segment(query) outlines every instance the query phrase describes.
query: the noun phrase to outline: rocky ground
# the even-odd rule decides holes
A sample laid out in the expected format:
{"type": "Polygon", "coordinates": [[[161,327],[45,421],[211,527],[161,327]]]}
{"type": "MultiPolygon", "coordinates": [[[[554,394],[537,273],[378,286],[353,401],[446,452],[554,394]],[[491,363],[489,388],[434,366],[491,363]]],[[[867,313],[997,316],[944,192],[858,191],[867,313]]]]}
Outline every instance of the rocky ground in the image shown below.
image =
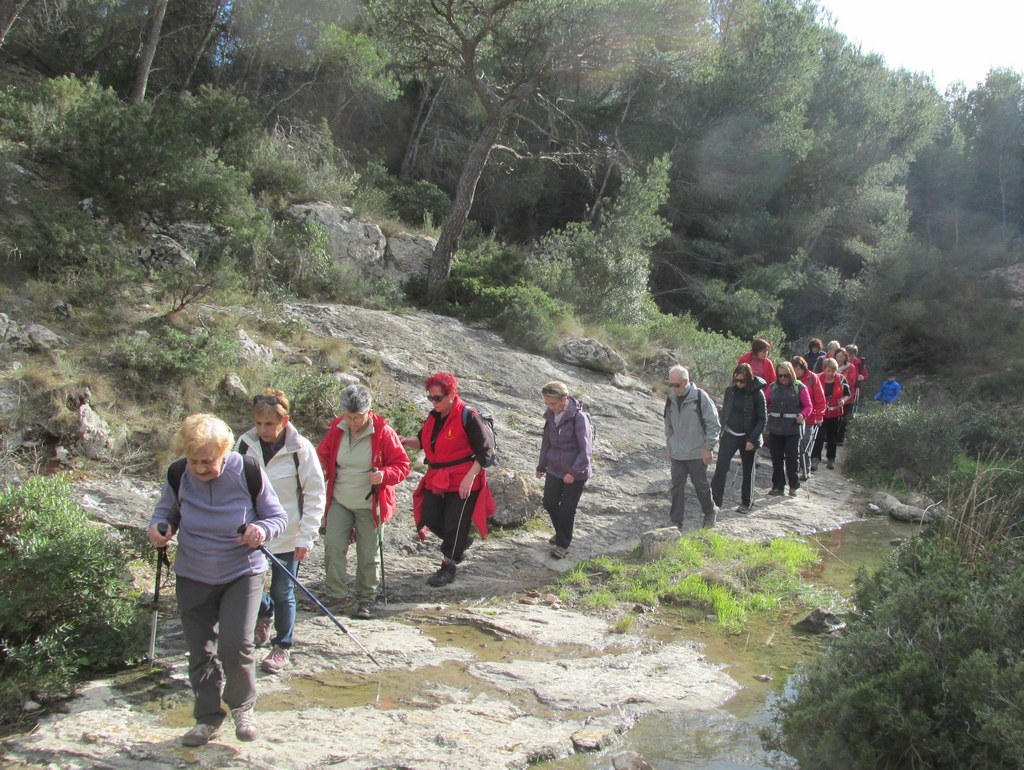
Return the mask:
{"type": "MultiPolygon", "coordinates": [[[[422,378],[434,370],[452,370],[461,380],[464,399],[495,416],[501,461],[490,473],[508,507],[539,508],[540,482],[533,477],[541,430],[540,384],[562,378],[583,396],[597,423],[596,474],[582,500],[570,557],[557,561],[548,554],[550,529],[530,525],[504,530],[472,546],[454,584],[435,590],[424,583],[438,563],[437,543],[416,541],[408,500],[416,474],[402,486],[399,515],[387,531],[385,554],[389,601],[371,621],[339,619],[379,663],[380,667],[307,602],[300,613],[291,667],[280,675],[260,675],[259,741],[241,744],[228,728],[206,748],[184,749],[178,739],[191,723],[182,643],[175,618],[164,618],[158,645],[160,670],[91,683],[65,713],[45,718],[32,733],[6,741],[6,763],[20,766],[119,768],[211,767],[306,768],[516,768],[609,744],[643,715],[655,711],[714,711],[741,687],[719,668],[707,662],[695,643],[656,641],[642,632],[612,633],[606,620],[562,608],[545,587],[581,559],[631,550],[644,532],[667,524],[668,467],[663,455],[662,398],[631,382],[508,349],[500,338],[435,315],[402,316],[338,306],[296,305],[287,310],[321,334],[337,336],[373,357],[414,403],[423,403],[422,378]]],[[[755,510],[747,516],[733,512],[740,491],[730,476],[724,512],[716,530],[750,540],[833,529],[864,511],[863,492],[835,471],[819,470],[797,498],[766,498],[770,462],[760,459],[755,510]]],[[[118,526],[141,526],[148,517],[158,485],[132,478],[85,481],[78,487],[83,501],[99,518],[118,526]]],[[[311,588],[319,589],[323,563],[316,551],[302,573],[311,588]]]]}

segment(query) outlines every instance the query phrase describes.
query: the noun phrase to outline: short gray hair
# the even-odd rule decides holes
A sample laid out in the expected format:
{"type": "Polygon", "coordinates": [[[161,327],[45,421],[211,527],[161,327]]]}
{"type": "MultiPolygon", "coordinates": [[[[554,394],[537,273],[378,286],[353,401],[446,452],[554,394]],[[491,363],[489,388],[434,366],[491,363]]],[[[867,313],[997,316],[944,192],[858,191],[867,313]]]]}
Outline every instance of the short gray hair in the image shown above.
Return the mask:
{"type": "Polygon", "coordinates": [[[353,384],[343,389],[340,395],[340,409],[342,413],[365,413],[370,410],[372,402],[370,391],[365,386],[353,384]]]}
{"type": "Polygon", "coordinates": [[[688,369],[681,365],[676,364],[671,367],[668,374],[677,373],[681,375],[682,379],[689,381],[690,378],[688,369]]]}

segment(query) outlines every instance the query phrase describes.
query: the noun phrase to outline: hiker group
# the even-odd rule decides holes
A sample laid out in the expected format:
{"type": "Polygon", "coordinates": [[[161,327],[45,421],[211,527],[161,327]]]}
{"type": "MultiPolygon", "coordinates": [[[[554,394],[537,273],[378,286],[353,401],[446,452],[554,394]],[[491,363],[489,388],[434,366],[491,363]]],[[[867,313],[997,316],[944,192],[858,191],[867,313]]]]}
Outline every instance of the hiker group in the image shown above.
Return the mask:
{"type": "MultiPolygon", "coordinates": [[[[370,390],[350,384],[340,394],[340,412],[316,447],[292,425],[289,400],[283,391],[269,388],[252,399],[253,427],[236,441],[228,425],[211,414],[193,414],[183,421],[171,446],[183,458],[172,465],[149,525],[150,543],[162,550],[176,537],[175,590],[189,661],[195,724],[181,739],[185,746],[201,746],[217,735],[229,707],[238,740],[255,740],[256,647],[272,647],[259,668],[273,675],[289,665],[296,626],[296,585],[345,633],[351,635],[333,614],[349,607],[352,618],[371,619],[384,579],[383,525],[396,513],[396,488],[410,473],[409,451],[423,451],[427,468],[412,495],[414,524],[422,541],[432,532],[440,541],[441,564],[426,580],[432,588],[451,584],[473,541],[472,527],[485,539],[488,519],[497,508],[486,477],[496,453],[493,420],[462,401],[456,376],[438,371],[423,382],[430,410],[415,436],[400,436],[385,418],[373,412],[370,390]],[[324,604],[299,581],[300,567],[319,535],[324,535],[324,604]],[[355,543],[352,600],[347,597],[346,574],[350,544],[355,543]],[[263,590],[268,559],[272,563],[269,590],[263,590]]],[[[683,528],[686,481],[690,479],[702,509],[701,527],[713,527],[723,502],[727,472],[737,451],[742,465],[741,514],[752,511],[752,475],[756,451],[766,435],[773,466],[771,495],[797,495],[802,477],[816,469],[824,446],[830,469],[868,369],[854,347],[812,340],[807,353],[775,366],[769,357],[770,343],[759,338],[738,362],[719,411],[711,397],[691,382],[687,368],[675,365],[668,371],[664,421],[671,476],[670,521],[683,528]],[[719,448],[713,479],[706,473],[719,448]]],[[[578,502],[593,471],[594,426],[584,406],[563,381],[551,381],[539,388],[545,411],[536,476],[544,479],[543,504],[555,532],[548,542],[553,559],[565,558],[572,544],[578,502]]],[[[880,400],[898,400],[900,393],[890,387],[880,400]]]]}

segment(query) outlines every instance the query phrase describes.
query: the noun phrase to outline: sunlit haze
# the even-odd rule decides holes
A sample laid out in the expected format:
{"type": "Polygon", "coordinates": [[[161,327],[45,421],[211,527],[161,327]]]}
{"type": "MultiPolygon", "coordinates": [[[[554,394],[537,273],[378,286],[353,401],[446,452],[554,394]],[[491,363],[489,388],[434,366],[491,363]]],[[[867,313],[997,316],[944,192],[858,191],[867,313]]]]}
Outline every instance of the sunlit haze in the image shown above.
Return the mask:
{"type": "Polygon", "coordinates": [[[818,0],[818,6],[829,11],[837,29],[866,53],[873,52],[882,55],[890,69],[903,68],[931,76],[941,92],[954,82],[962,80],[969,90],[983,80],[991,69],[1003,67],[1024,73],[1024,0],[974,0],[959,6],[930,0],[818,0]]]}

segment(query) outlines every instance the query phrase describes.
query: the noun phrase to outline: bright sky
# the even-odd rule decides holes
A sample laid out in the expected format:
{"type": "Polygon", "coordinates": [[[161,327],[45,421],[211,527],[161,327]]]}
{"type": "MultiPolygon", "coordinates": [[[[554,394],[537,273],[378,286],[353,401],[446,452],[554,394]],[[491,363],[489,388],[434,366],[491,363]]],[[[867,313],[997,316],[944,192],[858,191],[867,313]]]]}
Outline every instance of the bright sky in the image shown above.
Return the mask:
{"type": "Polygon", "coordinates": [[[990,68],[1005,67],[1024,74],[1024,0],[970,0],[953,4],[952,0],[818,0],[818,6],[829,11],[838,30],[864,51],[882,54],[890,70],[902,68],[931,75],[940,93],[955,81],[963,81],[969,90],[984,80],[990,68]]]}

